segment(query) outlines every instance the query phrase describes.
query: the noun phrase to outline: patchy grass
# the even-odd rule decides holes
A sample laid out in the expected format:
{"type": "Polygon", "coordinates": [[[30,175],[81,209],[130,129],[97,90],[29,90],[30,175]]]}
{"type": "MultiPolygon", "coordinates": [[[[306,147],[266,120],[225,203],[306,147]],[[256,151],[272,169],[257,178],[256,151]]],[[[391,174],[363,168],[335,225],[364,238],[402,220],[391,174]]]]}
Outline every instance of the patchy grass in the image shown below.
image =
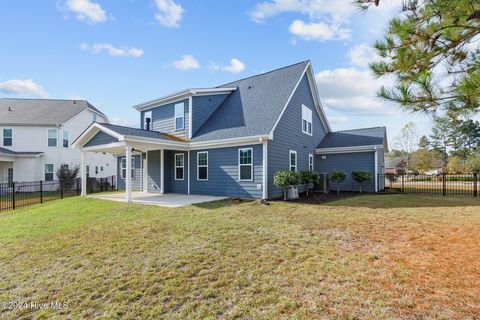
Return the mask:
{"type": "Polygon", "coordinates": [[[476,199],[432,198],[401,195],[367,195],[342,200],[324,205],[276,202],[267,207],[256,202],[233,203],[225,201],[173,209],[119,203],[90,199],[71,198],[0,214],[0,303],[9,301],[45,303],[57,301],[68,303],[68,308],[61,310],[24,308],[20,310],[7,310],[0,305],[0,317],[50,319],[79,318],[175,319],[194,318],[317,319],[472,318],[480,314],[480,202],[476,199]]]}

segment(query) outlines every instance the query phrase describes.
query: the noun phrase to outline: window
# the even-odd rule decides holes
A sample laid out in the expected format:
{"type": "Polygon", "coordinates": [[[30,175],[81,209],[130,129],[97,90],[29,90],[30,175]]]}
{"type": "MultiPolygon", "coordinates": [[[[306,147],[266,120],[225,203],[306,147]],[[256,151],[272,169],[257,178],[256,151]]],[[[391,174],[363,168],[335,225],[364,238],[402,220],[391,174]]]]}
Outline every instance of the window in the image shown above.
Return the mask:
{"type": "Polygon", "coordinates": [[[3,146],[12,146],[13,134],[12,129],[3,129],[3,146]]]}
{"type": "Polygon", "coordinates": [[[57,145],[57,129],[49,129],[48,132],[48,146],[51,147],[56,147],[57,145]]]}
{"type": "Polygon", "coordinates": [[[307,134],[312,135],[312,110],[303,105],[302,106],[302,132],[307,134]]]}
{"type": "Polygon", "coordinates": [[[95,122],[97,121],[97,114],[96,113],[92,113],[92,121],[95,122]]]}
{"type": "Polygon", "coordinates": [[[239,149],[239,180],[242,181],[253,181],[253,149],[251,148],[241,148],[243,149],[239,149]]]}
{"type": "Polygon", "coordinates": [[[101,166],[100,169],[101,172],[105,171],[104,170],[103,166],[101,166]]]}
{"type": "Polygon", "coordinates": [[[183,153],[181,154],[175,154],[175,180],[184,180],[184,155],[183,153]]]}
{"type": "Polygon", "coordinates": [[[87,164],[86,169],[86,174],[87,178],[89,178],[89,174],[90,170],[89,171],[89,167],[87,164]]]}
{"type": "MultiPolygon", "coordinates": [[[[125,157],[121,159],[121,177],[122,179],[126,179],[126,157],[125,157]]],[[[133,156],[131,159],[131,179],[134,180],[135,178],[135,159],[133,156]]],[[[98,167],[96,167],[96,173],[98,173],[98,167]]]]}
{"type": "Polygon", "coordinates": [[[95,174],[98,175],[98,166],[95,166],[95,174]]]}
{"type": "Polygon", "coordinates": [[[289,155],[289,161],[290,165],[289,167],[290,171],[297,171],[297,152],[292,150],[290,150],[289,155]]]}
{"type": "Polygon", "coordinates": [[[52,164],[45,164],[45,181],[53,181],[54,179],[54,165],[52,164]]]}
{"type": "Polygon", "coordinates": [[[68,170],[69,169],[69,165],[68,164],[64,164],[60,166],[65,170],[68,170]]]}
{"type": "Polygon", "coordinates": [[[63,146],[64,148],[68,148],[69,146],[69,138],[68,131],[63,131],[63,146]]]}
{"type": "Polygon", "coordinates": [[[174,114],[175,122],[175,130],[183,130],[184,128],[184,103],[180,103],[175,105],[175,116],[174,114]]]}
{"type": "Polygon", "coordinates": [[[152,122],[151,124],[152,116],[152,112],[150,111],[148,111],[144,113],[144,118],[143,129],[148,131],[152,130],[152,122]]]}
{"type": "Polygon", "coordinates": [[[197,180],[208,180],[208,152],[198,152],[197,155],[197,180]]]}
{"type": "Polygon", "coordinates": [[[309,154],[309,171],[313,171],[314,170],[314,166],[313,163],[314,159],[313,154],[309,154]]]}
{"type": "Polygon", "coordinates": [[[13,175],[13,168],[8,168],[7,176],[8,186],[11,187],[12,187],[13,183],[14,176],[13,175]]]}

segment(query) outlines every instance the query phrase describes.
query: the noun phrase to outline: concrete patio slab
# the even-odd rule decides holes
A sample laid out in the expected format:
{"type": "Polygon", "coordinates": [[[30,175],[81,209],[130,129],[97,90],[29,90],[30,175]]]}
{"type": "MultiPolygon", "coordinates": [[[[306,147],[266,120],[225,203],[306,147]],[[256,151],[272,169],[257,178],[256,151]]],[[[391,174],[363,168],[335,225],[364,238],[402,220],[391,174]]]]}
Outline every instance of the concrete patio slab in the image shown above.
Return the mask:
{"type": "MultiPolygon", "coordinates": [[[[185,206],[195,204],[202,203],[227,199],[227,197],[223,197],[199,195],[171,194],[173,193],[163,194],[155,194],[143,192],[132,192],[132,202],[137,203],[151,205],[155,205],[172,208],[185,206]]],[[[122,193],[113,193],[97,194],[89,195],[89,197],[98,199],[122,202],[125,202],[125,195],[122,191],[122,193]]]]}

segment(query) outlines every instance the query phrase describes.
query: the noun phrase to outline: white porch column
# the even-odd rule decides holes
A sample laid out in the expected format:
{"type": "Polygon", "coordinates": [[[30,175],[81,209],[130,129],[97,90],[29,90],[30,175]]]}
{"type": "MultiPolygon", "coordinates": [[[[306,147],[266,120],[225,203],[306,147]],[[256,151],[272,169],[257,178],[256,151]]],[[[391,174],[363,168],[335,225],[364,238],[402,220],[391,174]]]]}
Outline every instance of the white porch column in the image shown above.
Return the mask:
{"type": "Polygon", "coordinates": [[[125,198],[126,202],[131,202],[132,200],[132,179],[131,175],[132,163],[131,164],[132,152],[131,147],[127,145],[125,148],[126,152],[126,167],[125,188],[125,198]]]}
{"type": "Polygon", "coordinates": [[[378,180],[378,152],[376,147],[375,146],[374,157],[374,163],[375,169],[374,167],[375,181],[375,192],[377,192],[379,191],[378,180]]]}
{"type": "Polygon", "coordinates": [[[87,174],[86,172],[87,152],[83,151],[81,153],[81,196],[86,196],[87,194],[87,174]]]}
{"type": "Polygon", "coordinates": [[[267,199],[268,197],[268,140],[264,140],[266,141],[263,141],[263,183],[262,187],[263,193],[263,199],[267,199]]]}
{"type": "Polygon", "coordinates": [[[187,151],[188,156],[187,175],[188,180],[187,183],[187,193],[190,194],[190,150],[187,151]]]}
{"type": "Polygon", "coordinates": [[[161,177],[160,184],[160,193],[163,194],[164,194],[164,149],[161,149],[160,152],[160,158],[161,156],[160,163],[160,173],[161,177]]]}

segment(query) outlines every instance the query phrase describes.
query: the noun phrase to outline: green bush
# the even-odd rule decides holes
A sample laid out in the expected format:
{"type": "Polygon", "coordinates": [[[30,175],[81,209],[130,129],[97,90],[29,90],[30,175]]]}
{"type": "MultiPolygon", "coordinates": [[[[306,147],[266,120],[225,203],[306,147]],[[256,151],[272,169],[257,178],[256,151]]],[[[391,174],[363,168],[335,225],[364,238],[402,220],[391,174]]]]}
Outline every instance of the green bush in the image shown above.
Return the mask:
{"type": "Polygon", "coordinates": [[[293,171],[285,170],[279,170],[281,171],[277,171],[274,175],[274,184],[276,187],[283,188],[284,192],[284,200],[286,200],[287,196],[287,190],[289,186],[298,186],[300,182],[300,178],[297,172],[293,171]]]}
{"type": "Polygon", "coordinates": [[[318,183],[318,181],[319,177],[317,173],[313,171],[301,171],[300,174],[300,179],[303,185],[304,183],[306,190],[306,194],[308,197],[309,193],[310,185],[313,184],[318,183]]]}
{"type": "Polygon", "coordinates": [[[339,194],[339,192],[340,184],[344,182],[346,178],[346,173],[343,171],[337,170],[330,172],[330,181],[335,182],[337,185],[337,194],[339,194]]]}
{"type": "Polygon", "coordinates": [[[360,194],[362,191],[362,183],[373,180],[372,179],[372,176],[370,172],[365,170],[355,170],[351,172],[352,176],[352,179],[358,183],[359,183],[359,188],[360,194]]]}

